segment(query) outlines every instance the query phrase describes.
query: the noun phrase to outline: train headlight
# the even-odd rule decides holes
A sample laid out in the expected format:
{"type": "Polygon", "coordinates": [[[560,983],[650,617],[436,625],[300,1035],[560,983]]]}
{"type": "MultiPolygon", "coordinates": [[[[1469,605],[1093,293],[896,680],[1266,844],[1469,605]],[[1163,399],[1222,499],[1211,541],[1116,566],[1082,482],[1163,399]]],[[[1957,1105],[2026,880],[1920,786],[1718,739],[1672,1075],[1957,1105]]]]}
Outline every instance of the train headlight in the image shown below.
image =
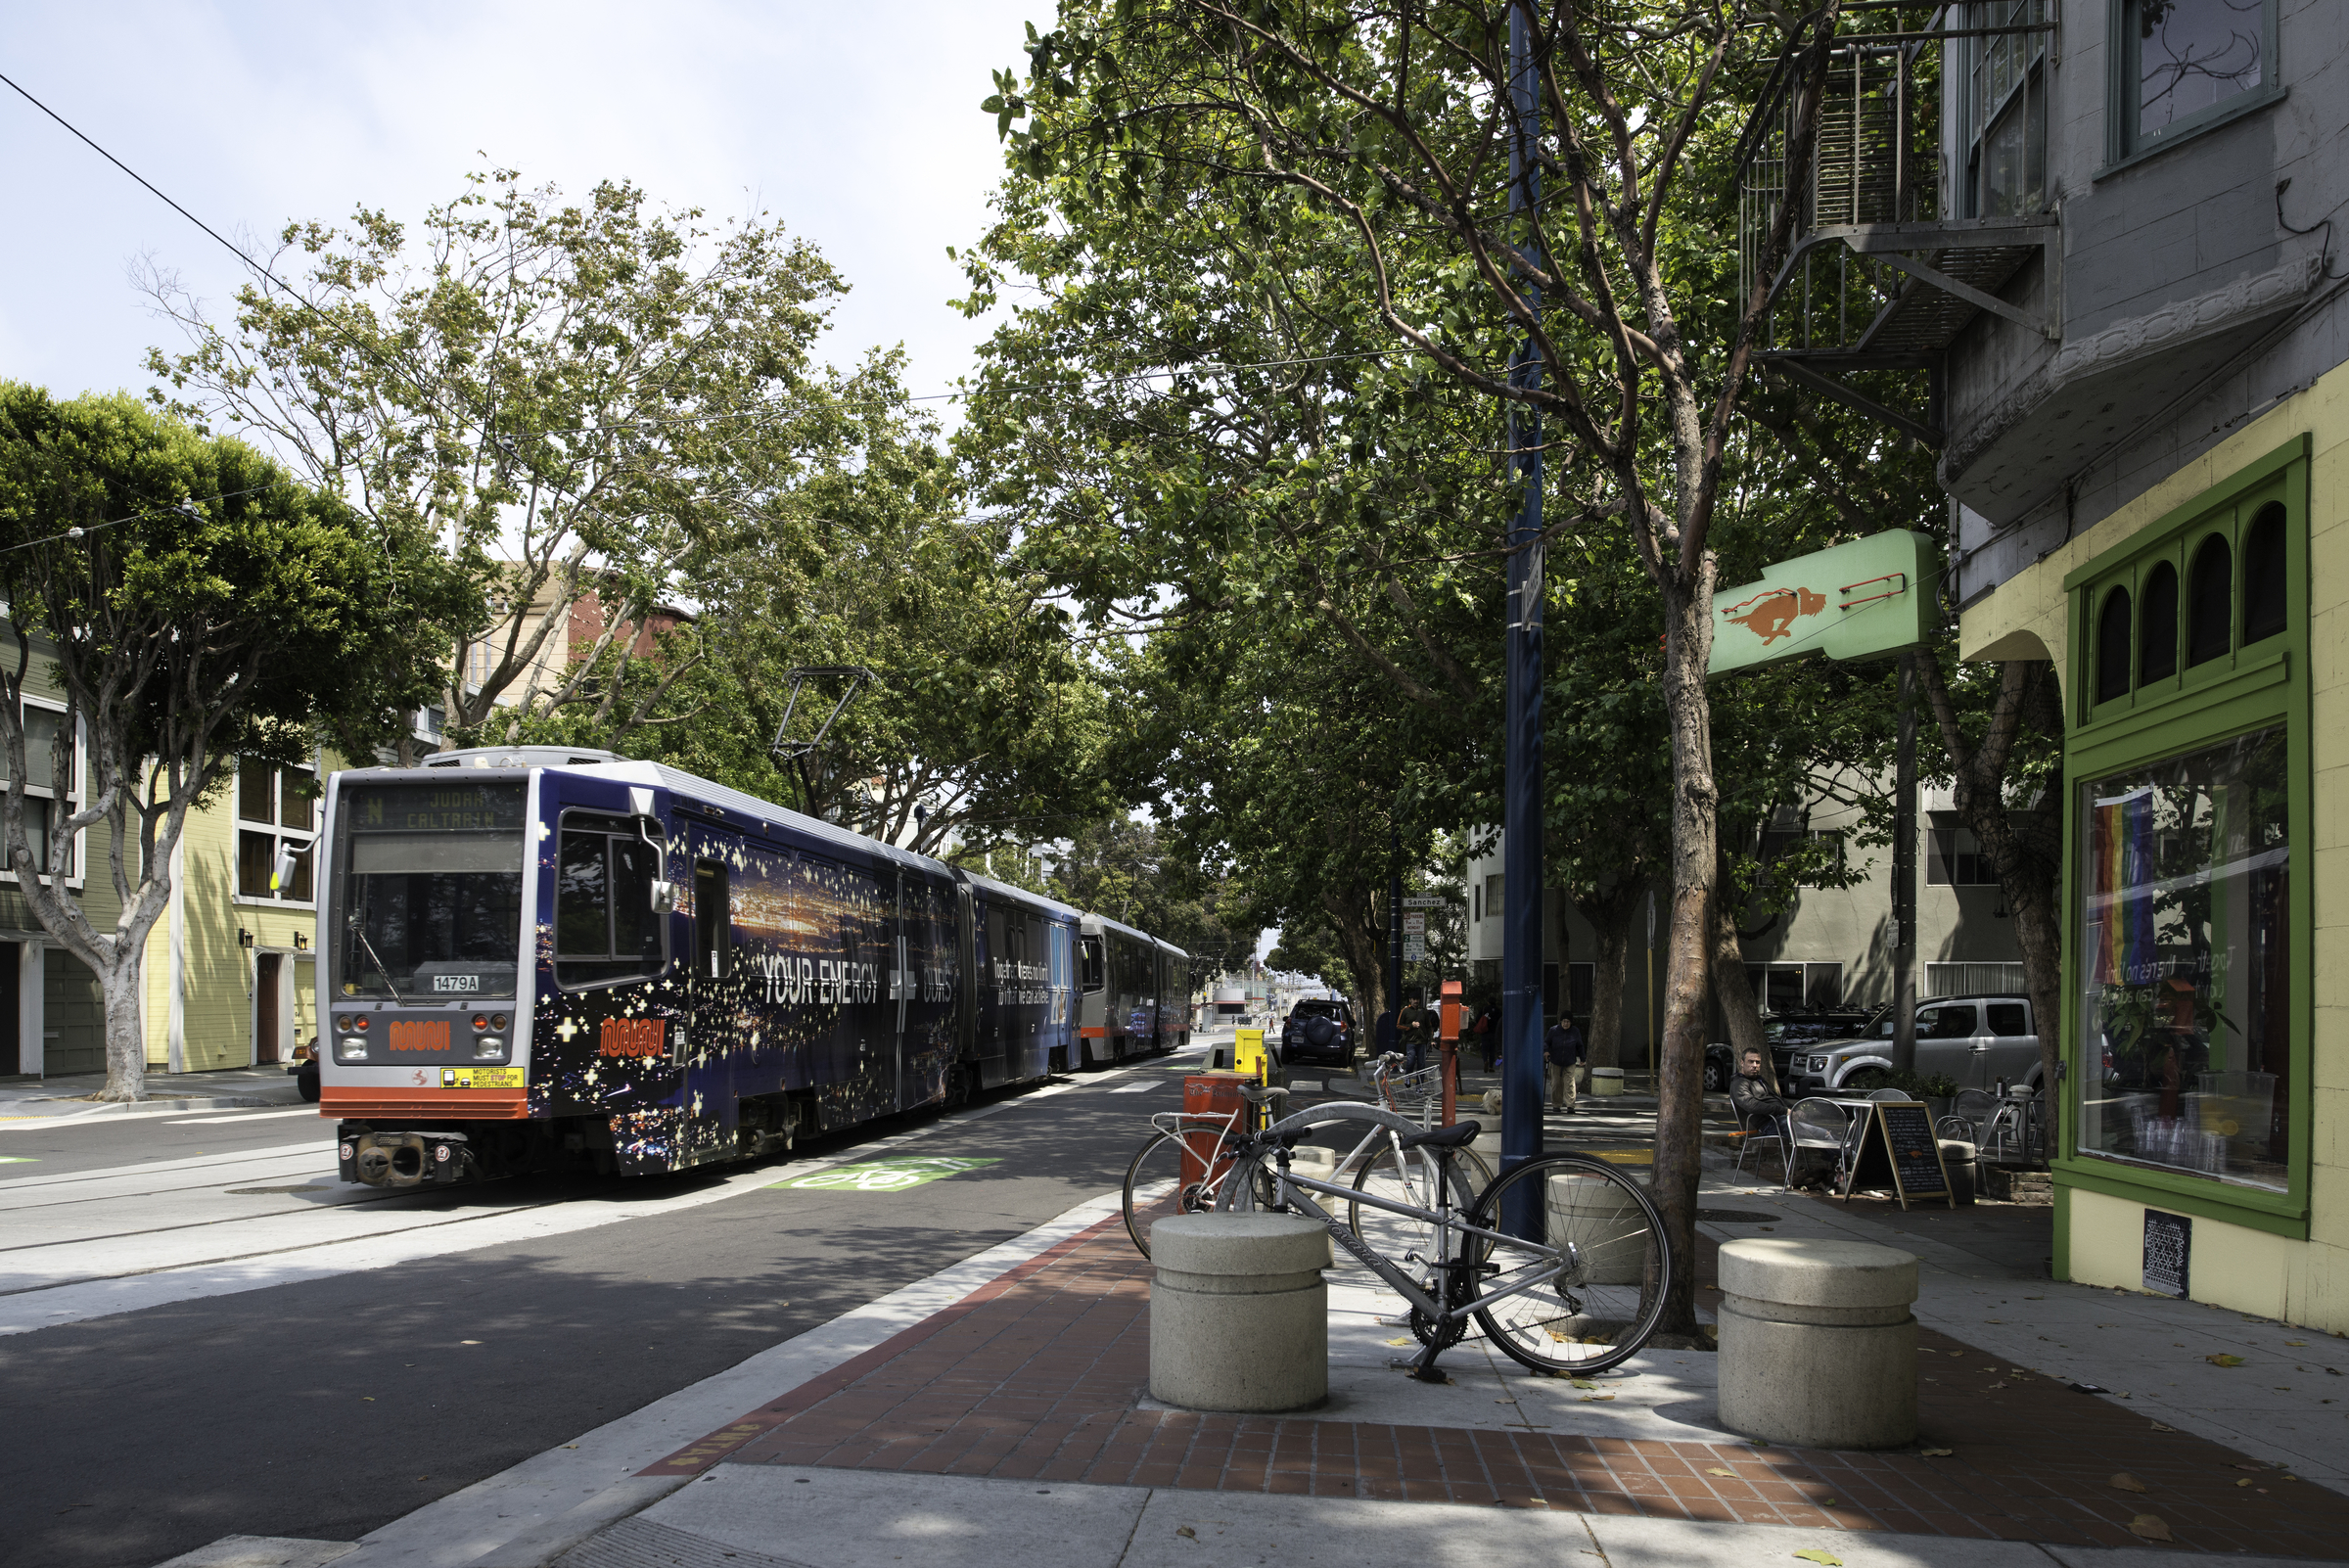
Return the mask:
{"type": "Polygon", "coordinates": [[[366,1059],[367,1051],[365,1041],[352,1038],[341,1041],[339,1045],[339,1058],[345,1061],[357,1061],[366,1059]]]}
{"type": "Polygon", "coordinates": [[[485,1031],[489,1026],[488,1015],[477,1014],[471,1018],[471,1027],[478,1033],[485,1031]]]}
{"type": "Polygon", "coordinates": [[[369,1016],[365,1014],[358,1014],[351,1020],[351,1027],[357,1031],[363,1034],[371,1028],[371,1021],[369,1016]]]}
{"type": "Polygon", "coordinates": [[[504,1041],[496,1038],[484,1038],[477,1039],[476,1057],[494,1059],[502,1056],[504,1051],[504,1041]]]}
{"type": "Polygon", "coordinates": [[[490,1021],[490,1027],[494,1030],[502,1032],[507,1028],[509,1020],[506,1014],[493,1014],[490,1021]]]}

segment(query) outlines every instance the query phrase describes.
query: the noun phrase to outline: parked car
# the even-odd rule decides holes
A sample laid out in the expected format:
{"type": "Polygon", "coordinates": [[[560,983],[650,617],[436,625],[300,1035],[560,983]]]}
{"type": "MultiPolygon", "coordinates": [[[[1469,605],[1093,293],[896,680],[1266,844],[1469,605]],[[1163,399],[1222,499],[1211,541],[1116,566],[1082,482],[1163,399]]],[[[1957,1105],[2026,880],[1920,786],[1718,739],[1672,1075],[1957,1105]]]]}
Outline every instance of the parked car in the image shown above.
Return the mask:
{"type": "MultiPolygon", "coordinates": [[[[1991,1089],[2001,1081],[2037,1085],[2041,1075],[2040,1044],[2027,995],[1994,994],[1926,998],[1916,1003],[1914,1072],[1923,1077],[1948,1077],[1961,1088],[1991,1089]]],[[[1859,1038],[1799,1051],[1787,1084],[1793,1092],[1866,1091],[1882,1085],[1893,1067],[1894,1009],[1887,1007],[1870,1019],[1859,1038]]]]}
{"type": "Polygon", "coordinates": [[[1352,1065],[1356,1046],[1355,1022],[1350,1003],[1343,998],[1303,998],[1291,1009],[1281,1034],[1280,1056],[1284,1066],[1313,1065],[1344,1068],[1352,1065]],[[1305,1026],[1309,1018],[1325,1018],[1336,1026],[1336,1033],[1326,1045],[1314,1045],[1310,1037],[1324,1031],[1309,1031],[1305,1026]]]}

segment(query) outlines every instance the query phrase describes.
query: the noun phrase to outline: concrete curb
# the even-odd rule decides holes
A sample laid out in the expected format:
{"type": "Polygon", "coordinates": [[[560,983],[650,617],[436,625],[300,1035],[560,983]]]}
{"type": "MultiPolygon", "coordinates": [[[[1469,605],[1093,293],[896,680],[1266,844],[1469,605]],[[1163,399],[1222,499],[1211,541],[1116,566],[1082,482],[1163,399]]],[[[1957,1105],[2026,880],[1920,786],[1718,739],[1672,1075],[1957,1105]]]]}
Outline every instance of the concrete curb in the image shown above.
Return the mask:
{"type": "Polygon", "coordinates": [[[0,1100],[0,1116],[28,1120],[78,1120],[94,1117],[165,1111],[190,1111],[300,1107],[305,1103],[297,1094],[284,1099],[253,1095],[206,1096],[155,1096],[132,1102],[102,1102],[76,1098],[0,1100]]]}

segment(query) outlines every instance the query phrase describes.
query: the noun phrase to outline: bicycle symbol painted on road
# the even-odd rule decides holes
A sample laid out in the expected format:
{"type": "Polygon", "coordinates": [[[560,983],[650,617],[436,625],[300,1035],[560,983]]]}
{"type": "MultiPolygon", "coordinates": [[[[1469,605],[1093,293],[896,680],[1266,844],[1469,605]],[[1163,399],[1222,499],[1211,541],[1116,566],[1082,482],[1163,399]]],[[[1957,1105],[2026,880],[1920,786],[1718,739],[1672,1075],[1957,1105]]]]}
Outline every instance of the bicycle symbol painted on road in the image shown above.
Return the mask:
{"type": "Polygon", "coordinates": [[[878,1192],[901,1191],[961,1173],[997,1164],[998,1159],[938,1156],[894,1158],[835,1168],[772,1183],[772,1187],[791,1189],[878,1192]]]}

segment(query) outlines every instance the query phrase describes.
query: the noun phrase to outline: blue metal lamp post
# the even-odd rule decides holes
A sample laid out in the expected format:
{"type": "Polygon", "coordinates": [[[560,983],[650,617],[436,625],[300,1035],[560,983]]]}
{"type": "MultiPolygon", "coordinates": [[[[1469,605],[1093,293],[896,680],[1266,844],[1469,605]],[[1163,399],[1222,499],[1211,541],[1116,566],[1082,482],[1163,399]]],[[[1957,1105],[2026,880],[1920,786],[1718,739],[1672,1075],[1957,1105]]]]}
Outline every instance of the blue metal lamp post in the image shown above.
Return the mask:
{"type": "MultiPolygon", "coordinates": [[[[1510,537],[1505,653],[1506,740],[1504,796],[1503,1043],[1502,1173],[1543,1152],[1544,1084],[1541,985],[1543,930],[1543,552],[1541,544],[1543,494],[1542,421],[1530,404],[1510,404],[1509,442],[1521,487],[1521,504],[1510,537]]],[[[1534,153],[1541,110],[1527,5],[1521,0],[1510,9],[1510,93],[1515,124],[1511,153],[1511,211],[1537,213],[1541,180],[1534,153]]],[[[1535,389],[1543,376],[1538,348],[1530,332],[1511,364],[1511,385],[1535,389]]],[[[1540,1210],[1529,1201],[1501,1219],[1512,1233],[1529,1234],[1541,1222],[1540,1210]]],[[[1539,291],[1528,284],[1526,293],[1538,310],[1539,291]]]]}

